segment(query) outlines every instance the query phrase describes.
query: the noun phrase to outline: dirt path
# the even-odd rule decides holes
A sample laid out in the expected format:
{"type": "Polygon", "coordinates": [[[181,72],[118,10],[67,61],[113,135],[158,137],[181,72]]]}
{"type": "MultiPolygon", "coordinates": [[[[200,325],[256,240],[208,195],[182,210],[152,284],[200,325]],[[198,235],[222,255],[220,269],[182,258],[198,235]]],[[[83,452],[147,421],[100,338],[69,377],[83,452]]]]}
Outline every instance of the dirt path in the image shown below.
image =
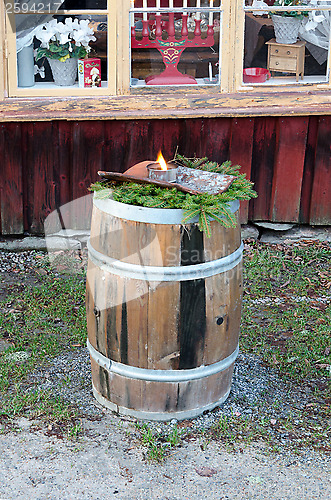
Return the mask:
{"type": "Polygon", "coordinates": [[[312,454],[310,463],[303,464],[299,459],[291,461],[286,457],[265,455],[257,446],[247,448],[238,453],[227,453],[214,443],[210,443],[205,450],[201,449],[199,440],[195,440],[178,449],[163,464],[147,463],[144,458],[144,449],[134,443],[124,429],[131,422],[107,412],[100,422],[81,421],[88,435],[73,443],[46,436],[40,431],[30,432],[31,423],[24,419],[19,421],[21,432],[2,435],[0,442],[0,498],[8,500],[25,499],[69,500],[139,499],[179,499],[260,499],[288,499],[299,500],[327,499],[331,497],[330,471],[312,454]],[[123,427],[119,430],[119,419],[123,427]]]}

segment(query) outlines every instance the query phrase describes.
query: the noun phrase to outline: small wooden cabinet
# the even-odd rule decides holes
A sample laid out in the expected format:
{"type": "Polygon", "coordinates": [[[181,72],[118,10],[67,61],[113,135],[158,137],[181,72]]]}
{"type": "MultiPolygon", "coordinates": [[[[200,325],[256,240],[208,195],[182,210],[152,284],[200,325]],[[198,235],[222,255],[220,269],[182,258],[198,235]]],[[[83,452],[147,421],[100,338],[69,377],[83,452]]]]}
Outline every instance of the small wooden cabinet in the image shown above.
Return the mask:
{"type": "Polygon", "coordinates": [[[281,44],[276,42],[274,38],[265,43],[268,45],[268,69],[270,72],[274,72],[295,73],[297,82],[299,79],[299,74],[303,80],[304,71],[305,49],[305,42],[299,41],[294,44],[281,44]]]}

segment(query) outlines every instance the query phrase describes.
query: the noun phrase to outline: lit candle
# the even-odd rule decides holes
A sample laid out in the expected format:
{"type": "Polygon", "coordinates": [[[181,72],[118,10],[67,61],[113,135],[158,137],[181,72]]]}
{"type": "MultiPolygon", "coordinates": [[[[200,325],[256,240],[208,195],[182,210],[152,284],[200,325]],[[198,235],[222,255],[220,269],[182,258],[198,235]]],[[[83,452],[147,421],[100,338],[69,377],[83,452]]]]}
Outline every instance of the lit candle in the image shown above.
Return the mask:
{"type": "Polygon", "coordinates": [[[209,79],[211,83],[213,78],[212,71],[212,64],[213,63],[209,62],[209,79]]]}
{"type": "MultiPolygon", "coordinates": [[[[210,12],[209,15],[209,25],[213,25],[213,12],[210,12]]],[[[213,2],[214,4],[213,0],[210,0],[210,8],[213,8],[213,2]]]]}
{"type": "MultiPolygon", "coordinates": [[[[143,7],[144,9],[147,8],[147,0],[143,0],[143,7]]],[[[147,12],[144,12],[143,15],[143,20],[146,21],[147,21],[147,12]]]]}
{"type": "Polygon", "coordinates": [[[177,178],[178,165],[170,163],[166,163],[165,159],[160,151],[156,162],[151,164],[147,165],[148,177],[154,180],[170,182],[176,182],[177,178]]]}
{"type": "MultiPolygon", "coordinates": [[[[197,2],[196,7],[199,8],[201,7],[201,0],[197,0],[197,2]]],[[[196,15],[196,19],[199,20],[200,20],[200,13],[199,11],[196,15]]]]}
{"type": "MultiPolygon", "coordinates": [[[[130,19],[131,27],[135,26],[134,25],[134,14],[132,11],[130,14],[130,19]]],[[[134,7],[134,0],[131,0],[131,9],[135,8],[134,7]]]]}

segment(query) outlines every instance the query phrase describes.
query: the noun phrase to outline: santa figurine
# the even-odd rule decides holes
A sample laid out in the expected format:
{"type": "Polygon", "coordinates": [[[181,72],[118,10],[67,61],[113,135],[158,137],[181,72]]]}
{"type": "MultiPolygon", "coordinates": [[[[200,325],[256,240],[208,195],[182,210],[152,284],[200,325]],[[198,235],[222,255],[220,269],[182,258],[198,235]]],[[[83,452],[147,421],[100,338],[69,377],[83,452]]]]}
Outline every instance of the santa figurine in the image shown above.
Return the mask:
{"type": "Polygon", "coordinates": [[[101,85],[101,81],[100,72],[98,68],[94,67],[91,70],[90,74],[91,76],[91,87],[100,87],[101,85]]]}

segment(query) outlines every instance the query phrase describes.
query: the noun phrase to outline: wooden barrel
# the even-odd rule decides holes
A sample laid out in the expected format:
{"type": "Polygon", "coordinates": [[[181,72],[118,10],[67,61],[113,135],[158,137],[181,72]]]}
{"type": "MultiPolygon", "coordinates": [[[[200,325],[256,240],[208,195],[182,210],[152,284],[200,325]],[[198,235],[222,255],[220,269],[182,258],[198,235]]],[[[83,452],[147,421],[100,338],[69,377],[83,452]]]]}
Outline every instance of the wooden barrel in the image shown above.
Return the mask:
{"type": "MultiPolygon", "coordinates": [[[[182,226],[183,211],[179,210],[146,208],[122,204],[110,199],[101,200],[94,198],[87,277],[87,299],[88,347],[91,359],[93,391],[96,398],[101,404],[117,412],[149,420],[163,420],[191,418],[222,403],[227,397],[230,391],[234,362],[237,356],[242,296],[242,248],[239,222],[236,228],[225,228],[215,221],[211,221],[212,235],[209,239],[199,230],[195,222],[182,226]]],[[[230,210],[238,215],[239,202],[233,202],[230,210]]]]}

